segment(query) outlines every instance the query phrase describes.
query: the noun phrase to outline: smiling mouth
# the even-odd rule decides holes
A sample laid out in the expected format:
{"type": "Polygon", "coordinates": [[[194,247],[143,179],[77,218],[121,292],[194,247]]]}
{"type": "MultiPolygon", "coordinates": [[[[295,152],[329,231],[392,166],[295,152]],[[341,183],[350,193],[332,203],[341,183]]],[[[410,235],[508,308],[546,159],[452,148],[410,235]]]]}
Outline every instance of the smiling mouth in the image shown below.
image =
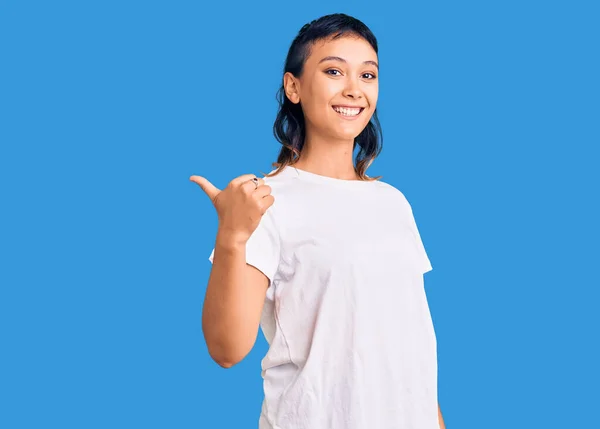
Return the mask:
{"type": "Polygon", "coordinates": [[[366,109],[362,107],[358,108],[347,108],[336,106],[332,106],[332,109],[341,116],[345,118],[354,118],[360,115],[360,114],[366,109]]]}

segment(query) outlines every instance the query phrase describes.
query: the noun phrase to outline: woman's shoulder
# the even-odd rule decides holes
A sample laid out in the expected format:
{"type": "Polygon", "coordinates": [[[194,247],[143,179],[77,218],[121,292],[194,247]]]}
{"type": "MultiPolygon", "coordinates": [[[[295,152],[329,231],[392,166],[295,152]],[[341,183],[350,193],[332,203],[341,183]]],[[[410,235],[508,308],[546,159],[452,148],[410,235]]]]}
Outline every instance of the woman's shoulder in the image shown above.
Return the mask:
{"type": "Polygon", "coordinates": [[[396,186],[388,182],[383,181],[381,180],[377,180],[377,185],[378,183],[377,189],[382,191],[402,200],[406,200],[404,193],[396,186]]]}

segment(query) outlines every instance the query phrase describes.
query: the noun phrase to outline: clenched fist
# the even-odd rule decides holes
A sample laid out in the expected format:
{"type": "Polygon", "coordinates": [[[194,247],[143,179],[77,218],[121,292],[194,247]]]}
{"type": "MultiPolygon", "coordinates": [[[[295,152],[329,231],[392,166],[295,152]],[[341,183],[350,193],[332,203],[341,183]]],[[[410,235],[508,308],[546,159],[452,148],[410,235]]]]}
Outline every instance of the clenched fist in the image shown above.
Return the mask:
{"type": "Polygon", "coordinates": [[[258,226],[263,215],[274,202],[274,198],[271,194],[271,187],[265,184],[263,179],[258,178],[258,188],[252,180],[257,176],[250,174],[245,174],[235,178],[221,191],[203,176],[191,176],[189,180],[198,184],[211,200],[217,212],[219,224],[219,231],[223,232],[240,244],[245,244],[258,226]]]}

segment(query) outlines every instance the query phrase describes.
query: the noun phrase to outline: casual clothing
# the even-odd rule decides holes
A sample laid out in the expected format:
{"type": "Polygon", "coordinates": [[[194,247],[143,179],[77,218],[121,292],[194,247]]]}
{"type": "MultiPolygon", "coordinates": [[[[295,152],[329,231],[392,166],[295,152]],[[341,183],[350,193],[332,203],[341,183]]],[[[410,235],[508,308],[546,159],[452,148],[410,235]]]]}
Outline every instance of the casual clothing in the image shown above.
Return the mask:
{"type": "MultiPolygon", "coordinates": [[[[432,268],[419,234],[410,204],[399,190],[387,183],[336,179],[287,166],[279,175],[263,178],[271,187],[275,202],[265,213],[246,245],[246,260],[270,279],[260,324],[270,347],[261,363],[265,394],[258,429],[439,429],[437,405],[437,352],[436,338],[425,292],[423,274],[432,268]]],[[[213,262],[214,250],[208,259],[213,262]]]]}

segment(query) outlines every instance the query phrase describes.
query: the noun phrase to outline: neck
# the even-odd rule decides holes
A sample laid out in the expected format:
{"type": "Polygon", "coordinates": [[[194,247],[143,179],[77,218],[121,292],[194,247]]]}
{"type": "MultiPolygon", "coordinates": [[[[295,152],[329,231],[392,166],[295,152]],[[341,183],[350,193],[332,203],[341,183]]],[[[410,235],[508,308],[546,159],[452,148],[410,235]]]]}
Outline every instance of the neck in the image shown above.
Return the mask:
{"type": "Polygon", "coordinates": [[[325,138],[317,136],[311,136],[307,134],[304,145],[302,149],[300,158],[293,166],[305,171],[338,179],[349,180],[360,180],[354,168],[353,159],[353,148],[354,140],[337,140],[325,138]]]}

